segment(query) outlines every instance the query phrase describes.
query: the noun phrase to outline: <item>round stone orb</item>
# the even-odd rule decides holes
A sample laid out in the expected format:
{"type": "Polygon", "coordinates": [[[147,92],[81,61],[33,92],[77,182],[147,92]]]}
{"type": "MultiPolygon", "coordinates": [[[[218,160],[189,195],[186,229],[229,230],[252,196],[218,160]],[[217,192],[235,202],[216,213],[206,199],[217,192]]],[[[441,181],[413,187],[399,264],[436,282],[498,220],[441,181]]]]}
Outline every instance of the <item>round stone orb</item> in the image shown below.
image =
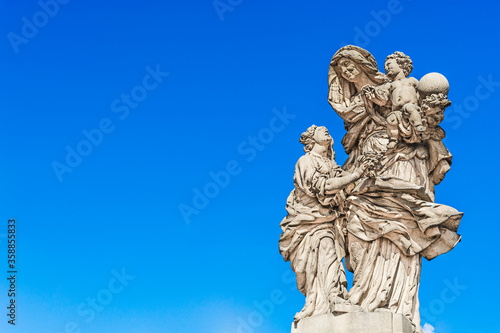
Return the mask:
{"type": "Polygon", "coordinates": [[[444,93],[442,94],[447,95],[449,90],[449,83],[445,76],[439,73],[433,72],[434,73],[429,73],[423,76],[419,82],[417,88],[421,96],[424,97],[433,94],[444,93]]]}

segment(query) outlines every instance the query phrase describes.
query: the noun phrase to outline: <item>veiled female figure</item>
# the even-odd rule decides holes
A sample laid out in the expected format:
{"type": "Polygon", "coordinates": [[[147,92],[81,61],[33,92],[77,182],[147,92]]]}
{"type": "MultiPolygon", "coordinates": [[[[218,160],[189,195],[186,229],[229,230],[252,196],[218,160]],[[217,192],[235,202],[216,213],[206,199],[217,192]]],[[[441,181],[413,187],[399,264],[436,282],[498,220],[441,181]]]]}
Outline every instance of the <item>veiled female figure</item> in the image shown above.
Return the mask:
{"type": "Polygon", "coordinates": [[[387,126],[386,117],[391,111],[390,107],[377,105],[367,100],[361,90],[365,86],[371,86],[380,94],[386,94],[385,89],[377,89],[377,86],[381,86],[389,81],[385,74],[378,71],[377,64],[373,56],[368,51],[355,46],[349,45],[342,48],[333,56],[329,70],[329,91],[328,100],[332,107],[344,121],[347,132],[342,141],[346,152],[349,156],[343,167],[347,171],[355,169],[359,156],[368,152],[383,155],[381,162],[382,168],[379,174],[385,176],[403,179],[423,187],[433,197],[433,184],[429,183],[427,168],[428,150],[424,144],[407,144],[403,142],[394,149],[388,152],[387,147],[389,140],[386,130],[387,126]]]}
{"type": "Polygon", "coordinates": [[[280,237],[279,245],[280,251],[286,261],[290,261],[292,269],[296,273],[297,287],[306,297],[305,307],[295,317],[295,321],[311,316],[320,314],[331,313],[333,305],[340,303],[346,303],[347,293],[347,283],[342,262],[344,255],[344,237],[339,220],[341,205],[344,201],[345,197],[342,190],[361,176],[366,166],[363,164],[352,173],[344,172],[341,167],[336,164],[334,158],[333,141],[326,128],[313,125],[301,136],[300,142],[304,144],[305,154],[298,161],[295,168],[294,181],[295,188],[288,197],[286,207],[288,214],[281,222],[282,233],[280,237]]]}
{"type": "Polygon", "coordinates": [[[349,299],[353,304],[361,306],[369,311],[389,311],[405,315],[413,324],[415,332],[421,332],[419,310],[418,292],[422,255],[429,260],[452,249],[461,238],[456,233],[462,214],[453,208],[433,203],[433,186],[429,185],[428,149],[425,143],[401,143],[394,149],[387,151],[388,138],[386,132],[385,118],[389,110],[368,101],[362,93],[362,87],[368,85],[375,87],[387,81],[386,76],[378,71],[376,61],[368,51],[355,46],[347,46],[340,49],[332,58],[329,74],[329,101],[338,115],[344,119],[347,132],[342,142],[349,156],[343,168],[347,170],[356,169],[360,155],[371,153],[382,155],[381,168],[377,177],[359,179],[350,196],[346,199],[345,206],[347,217],[347,246],[346,267],[354,273],[353,286],[349,292],[349,299]]]}

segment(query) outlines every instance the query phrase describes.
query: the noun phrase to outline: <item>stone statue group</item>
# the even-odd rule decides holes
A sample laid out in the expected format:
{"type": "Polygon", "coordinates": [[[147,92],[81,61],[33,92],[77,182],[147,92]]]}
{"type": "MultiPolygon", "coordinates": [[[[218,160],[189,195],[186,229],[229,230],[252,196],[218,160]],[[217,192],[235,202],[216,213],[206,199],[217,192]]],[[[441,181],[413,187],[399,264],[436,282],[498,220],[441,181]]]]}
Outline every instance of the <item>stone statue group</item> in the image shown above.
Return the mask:
{"type": "Polygon", "coordinates": [[[434,186],[442,181],[451,164],[451,155],[442,142],[445,133],[439,125],[444,117],[444,111],[451,103],[447,98],[449,84],[445,77],[437,73],[426,74],[420,81],[408,76],[413,69],[411,59],[400,51],[388,56],[385,62],[385,74],[379,71],[374,57],[367,51],[349,44],[337,51],[331,60],[328,78],[329,86],[328,101],[337,114],[344,120],[346,132],[342,142],[348,158],[342,168],[336,164],[332,138],[325,127],[310,126],[301,136],[300,141],[304,146],[305,153],[296,164],[294,178],[295,187],[287,199],[287,215],[281,222],[282,233],[279,242],[280,252],[296,274],[297,287],[306,297],[304,308],[294,316],[296,322],[307,317],[340,311],[387,311],[404,315],[412,324],[414,332],[421,332],[418,294],[422,257],[430,260],[451,250],[460,240],[457,230],[463,214],[452,207],[434,203],[434,186]],[[344,268],[354,273],[353,286],[348,291],[344,268]]]}

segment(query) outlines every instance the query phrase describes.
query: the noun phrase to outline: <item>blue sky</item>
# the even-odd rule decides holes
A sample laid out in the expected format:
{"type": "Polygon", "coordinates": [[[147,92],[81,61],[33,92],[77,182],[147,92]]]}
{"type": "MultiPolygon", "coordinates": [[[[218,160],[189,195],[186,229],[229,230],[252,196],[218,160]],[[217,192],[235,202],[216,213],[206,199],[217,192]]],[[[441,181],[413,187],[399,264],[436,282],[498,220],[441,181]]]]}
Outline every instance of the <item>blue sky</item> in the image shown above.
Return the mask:
{"type": "MultiPolygon", "coordinates": [[[[303,307],[304,297],[297,291],[291,269],[278,253],[279,224],[285,213],[286,196],[293,187],[293,166],[303,150],[297,138],[310,124],[326,125],[334,138],[338,164],[347,158],[339,142],[345,133],[342,122],[327,103],[327,77],[329,60],[340,46],[354,43],[371,51],[382,70],[384,57],[398,50],[410,55],[414,63],[413,76],[419,79],[428,72],[440,72],[449,79],[451,106],[442,125],[447,133],[445,144],[454,155],[452,168],[436,192],[436,201],[466,212],[459,230],[464,238],[453,251],[423,265],[420,296],[423,319],[438,332],[497,332],[498,269],[496,222],[498,176],[497,135],[499,126],[500,74],[497,18],[500,5],[490,1],[361,1],[354,4],[347,1],[120,1],[0,1],[0,105],[1,167],[0,243],[6,252],[7,218],[17,219],[17,327],[8,326],[6,314],[1,314],[0,331],[21,333],[116,332],[260,333],[289,332],[294,314],[303,307]]],[[[6,278],[0,281],[0,307],[7,311],[6,278]]]]}

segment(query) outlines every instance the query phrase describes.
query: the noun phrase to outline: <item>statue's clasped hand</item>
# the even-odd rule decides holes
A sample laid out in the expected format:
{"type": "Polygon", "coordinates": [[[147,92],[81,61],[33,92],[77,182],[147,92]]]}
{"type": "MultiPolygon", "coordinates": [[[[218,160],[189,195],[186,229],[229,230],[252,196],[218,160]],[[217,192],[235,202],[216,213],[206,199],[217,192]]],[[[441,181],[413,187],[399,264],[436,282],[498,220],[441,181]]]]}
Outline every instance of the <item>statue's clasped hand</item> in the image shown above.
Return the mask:
{"type": "Polygon", "coordinates": [[[361,91],[368,100],[371,100],[375,98],[375,88],[369,85],[366,85],[362,87],[361,91]]]}
{"type": "Polygon", "coordinates": [[[377,171],[380,170],[380,160],[383,156],[381,154],[371,153],[365,153],[358,158],[358,163],[359,167],[355,170],[362,170],[362,176],[370,177],[374,177],[377,175],[377,171]]]}
{"type": "Polygon", "coordinates": [[[361,155],[358,159],[358,166],[355,170],[354,173],[361,177],[365,176],[366,171],[370,169],[370,161],[365,155],[361,155]]]}

